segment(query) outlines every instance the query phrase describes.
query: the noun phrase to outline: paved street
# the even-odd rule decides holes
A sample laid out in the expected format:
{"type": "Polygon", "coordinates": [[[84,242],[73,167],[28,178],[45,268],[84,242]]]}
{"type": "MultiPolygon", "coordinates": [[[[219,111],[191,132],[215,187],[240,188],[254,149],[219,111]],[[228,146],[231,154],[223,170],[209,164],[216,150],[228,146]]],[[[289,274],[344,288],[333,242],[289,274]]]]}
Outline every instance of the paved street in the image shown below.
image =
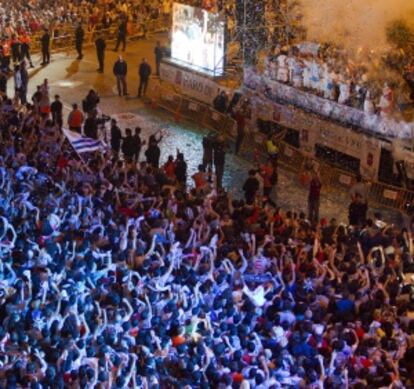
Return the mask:
{"type": "MultiPolygon", "coordinates": [[[[175,154],[177,148],[184,152],[189,168],[189,177],[194,172],[201,161],[202,150],[201,145],[201,140],[206,130],[188,122],[176,123],[169,113],[159,110],[154,110],[144,105],[143,101],[136,98],[138,83],[138,65],[144,56],[148,59],[151,65],[155,69],[153,50],[157,38],[151,38],[128,43],[126,52],[122,53],[128,64],[128,86],[130,97],[122,98],[117,96],[115,79],[112,73],[112,67],[117,57],[116,53],[112,51],[113,43],[107,43],[104,74],[96,73],[97,63],[94,48],[85,49],[84,59],[80,61],[76,60],[76,54],[74,50],[69,52],[52,55],[52,63],[45,67],[39,67],[39,60],[35,61],[36,68],[31,74],[28,97],[32,95],[37,85],[43,82],[43,78],[48,78],[51,88],[51,97],[58,93],[68,110],[73,102],[80,104],[90,88],[97,90],[101,98],[100,107],[105,114],[118,117],[122,127],[140,125],[143,129],[145,135],[151,134],[161,128],[166,129],[169,135],[163,140],[161,161],[165,161],[169,154],[175,154]]],[[[307,202],[307,188],[302,188],[296,176],[282,170],[279,174],[279,182],[277,191],[276,202],[285,209],[306,210],[307,202]]],[[[320,213],[322,217],[335,217],[342,222],[347,220],[347,207],[349,200],[347,193],[340,193],[336,191],[328,193],[327,188],[322,188],[323,195],[320,213]]],[[[247,176],[247,172],[251,166],[247,161],[229,153],[224,178],[224,185],[228,188],[240,188],[247,176]]],[[[398,215],[384,210],[388,219],[399,222],[398,215]]],[[[13,89],[13,82],[11,79],[8,86],[10,96],[13,89]]],[[[161,34],[158,39],[166,38],[161,34]]]]}

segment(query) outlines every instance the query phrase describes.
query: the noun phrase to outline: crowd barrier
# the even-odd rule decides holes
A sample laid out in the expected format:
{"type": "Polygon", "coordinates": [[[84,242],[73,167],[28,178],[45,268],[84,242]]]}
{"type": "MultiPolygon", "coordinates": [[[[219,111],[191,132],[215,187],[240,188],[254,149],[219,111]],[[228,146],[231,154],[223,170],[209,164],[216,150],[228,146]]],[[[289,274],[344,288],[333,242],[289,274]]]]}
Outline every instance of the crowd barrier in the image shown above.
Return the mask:
{"type": "MultiPolygon", "coordinates": [[[[179,93],[166,83],[154,85],[149,89],[153,108],[158,106],[165,109],[173,114],[176,120],[183,118],[187,119],[209,129],[225,135],[234,141],[236,134],[236,123],[232,118],[216,111],[211,107],[179,93]]],[[[312,170],[317,166],[322,184],[325,192],[329,192],[330,188],[348,191],[356,181],[356,175],[348,171],[343,170],[323,161],[310,157],[282,140],[279,144],[279,163],[287,170],[297,175],[301,183],[307,186],[311,178],[312,170]]],[[[374,181],[366,181],[369,204],[405,212],[409,206],[414,205],[414,192],[401,188],[388,185],[374,181]]],[[[255,136],[254,133],[246,132],[244,143],[244,148],[257,151],[263,156],[265,152],[264,137],[255,136]],[[260,139],[261,143],[256,142],[260,139]]]]}
{"type": "Polygon", "coordinates": [[[208,105],[186,97],[178,93],[167,85],[155,84],[150,87],[150,94],[153,105],[159,106],[174,114],[177,121],[181,118],[185,118],[213,131],[223,134],[231,139],[235,139],[236,133],[236,124],[234,120],[227,115],[221,114],[208,105]]]}

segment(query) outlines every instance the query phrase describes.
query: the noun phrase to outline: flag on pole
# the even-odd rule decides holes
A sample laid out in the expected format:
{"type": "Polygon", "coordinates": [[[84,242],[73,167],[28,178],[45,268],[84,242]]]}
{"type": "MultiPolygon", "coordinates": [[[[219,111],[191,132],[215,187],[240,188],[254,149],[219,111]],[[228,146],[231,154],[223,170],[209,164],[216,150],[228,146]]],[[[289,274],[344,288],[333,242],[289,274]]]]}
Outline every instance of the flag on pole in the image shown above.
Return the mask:
{"type": "Polygon", "coordinates": [[[72,146],[77,153],[79,154],[97,151],[103,149],[104,149],[104,145],[102,141],[82,136],[83,135],[68,130],[63,128],[63,132],[66,138],[72,146]]]}

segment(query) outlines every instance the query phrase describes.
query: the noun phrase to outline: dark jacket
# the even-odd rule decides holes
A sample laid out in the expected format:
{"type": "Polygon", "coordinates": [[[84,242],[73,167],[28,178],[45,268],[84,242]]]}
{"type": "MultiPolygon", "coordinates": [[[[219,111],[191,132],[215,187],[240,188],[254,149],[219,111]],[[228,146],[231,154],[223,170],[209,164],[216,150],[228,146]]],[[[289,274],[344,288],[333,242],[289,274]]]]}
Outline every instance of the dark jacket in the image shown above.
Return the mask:
{"type": "Polygon", "coordinates": [[[258,180],[254,177],[249,177],[245,182],[243,186],[243,191],[245,192],[246,196],[246,197],[250,197],[254,195],[257,191],[259,188],[259,184],[258,180]]]}
{"type": "Polygon", "coordinates": [[[56,119],[61,118],[62,118],[63,105],[61,101],[56,101],[56,100],[52,102],[50,107],[51,109],[52,117],[56,119]]]}
{"type": "Polygon", "coordinates": [[[213,101],[213,105],[214,109],[220,112],[220,113],[224,113],[226,111],[227,107],[227,103],[228,103],[226,95],[224,95],[220,93],[218,96],[217,95],[213,101]]]}
{"type": "Polygon", "coordinates": [[[213,160],[213,149],[214,143],[212,139],[208,136],[207,136],[205,137],[204,137],[202,142],[203,150],[203,163],[211,163],[213,160]]]}
{"type": "Polygon", "coordinates": [[[29,80],[29,75],[26,69],[27,68],[24,68],[20,69],[21,78],[22,82],[22,85],[24,89],[27,89],[27,87],[29,80]]]}
{"type": "Polygon", "coordinates": [[[85,120],[84,125],[84,130],[85,136],[89,138],[96,139],[98,138],[97,129],[97,123],[95,118],[93,117],[89,117],[85,120]]]}
{"type": "Polygon", "coordinates": [[[176,161],[175,174],[178,182],[183,183],[185,183],[187,179],[187,165],[185,161],[178,160],[176,161]]]}
{"type": "Polygon", "coordinates": [[[85,112],[89,112],[95,109],[96,109],[97,105],[99,104],[100,100],[99,96],[95,93],[96,94],[88,94],[86,97],[83,101],[83,111],[85,112]]]}
{"type": "Polygon", "coordinates": [[[124,21],[119,25],[118,30],[118,35],[121,36],[126,36],[127,34],[127,25],[126,21],[124,21]]]}
{"type": "Polygon", "coordinates": [[[139,135],[133,135],[134,140],[135,144],[135,149],[137,153],[141,150],[142,145],[142,141],[139,135]]]}
{"type": "Polygon", "coordinates": [[[84,31],[82,27],[80,26],[78,26],[75,31],[75,37],[76,43],[82,43],[84,38],[84,31]]]}
{"type": "Polygon", "coordinates": [[[129,136],[125,138],[124,139],[122,145],[122,150],[123,154],[127,157],[133,157],[135,153],[135,140],[133,136],[129,136]]]}
{"type": "Polygon", "coordinates": [[[123,61],[117,60],[114,65],[113,70],[113,72],[115,76],[126,76],[127,74],[127,65],[126,61],[123,61]]]}
{"type": "Polygon", "coordinates": [[[41,43],[43,48],[48,48],[50,44],[50,36],[48,32],[47,31],[42,35],[41,39],[41,43]]]}
{"type": "Polygon", "coordinates": [[[102,38],[98,38],[95,42],[96,49],[98,53],[103,53],[105,51],[106,45],[105,40],[102,38]]]}
{"type": "Polygon", "coordinates": [[[160,62],[162,60],[163,56],[163,52],[162,47],[160,47],[156,46],[154,50],[154,51],[156,62],[160,62]]]}
{"type": "Polygon", "coordinates": [[[0,73],[0,92],[6,93],[7,87],[7,77],[4,73],[0,73]]]}
{"type": "Polygon", "coordinates": [[[120,128],[117,126],[112,126],[111,129],[111,147],[114,151],[119,152],[122,138],[122,136],[120,128]]]}
{"type": "Polygon", "coordinates": [[[160,149],[156,143],[152,143],[145,152],[146,160],[147,158],[147,163],[151,165],[153,167],[158,169],[159,168],[160,150],[160,149]]]}
{"type": "Polygon", "coordinates": [[[144,79],[149,78],[151,74],[151,66],[147,63],[141,63],[140,67],[139,68],[139,76],[144,79]]]}
{"type": "Polygon", "coordinates": [[[224,166],[225,162],[225,152],[226,146],[224,143],[218,142],[214,145],[214,165],[217,166],[224,166]]]}

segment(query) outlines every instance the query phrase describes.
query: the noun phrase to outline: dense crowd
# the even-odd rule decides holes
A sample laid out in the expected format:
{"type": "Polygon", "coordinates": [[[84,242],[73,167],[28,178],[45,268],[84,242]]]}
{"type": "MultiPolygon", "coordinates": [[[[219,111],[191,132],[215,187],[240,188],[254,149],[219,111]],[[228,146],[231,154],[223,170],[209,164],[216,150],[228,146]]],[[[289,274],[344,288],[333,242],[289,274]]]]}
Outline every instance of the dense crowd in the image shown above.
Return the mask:
{"type": "Polygon", "coordinates": [[[316,94],[324,98],[365,111],[368,115],[379,114],[389,117],[395,109],[395,101],[394,92],[387,83],[384,86],[381,93],[370,86],[367,68],[363,65],[352,64],[344,56],[332,55],[332,50],[324,53],[322,45],[306,43],[293,46],[289,49],[285,47],[280,49],[274,48],[266,60],[265,74],[270,78],[316,94]]]}
{"type": "Polygon", "coordinates": [[[59,128],[62,117],[49,119],[49,90],[46,82],[38,89],[34,105],[20,106],[5,97],[0,106],[0,300],[0,383],[4,388],[178,388],[366,388],[400,388],[413,386],[414,339],[413,246],[411,231],[401,230],[378,219],[359,221],[349,228],[335,220],[311,223],[303,214],[285,212],[253,191],[244,201],[215,186],[204,172],[209,159],[203,161],[194,179],[195,187],[186,189],[185,155],[172,156],[163,164],[156,149],[162,147],[162,136],[152,135],[144,156],[139,154],[145,144],[138,130],[127,129],[124,140],[111,123],[112,149],[92,154],[83,162],[63,140],[59,128]],[[124,146],[125,139],[141,140],[138,154],[124,146]]]}
{"type": "Polygon", "coordinates": [[[142,0],[138,1],[134,0],[124,1],[117,0],[101,1],[68,1],[70,2],[45,0],[43,1],[34,0],[30,1],[0,2],[0,26],[3,36],[7,36],[10,38],[12,34],[24,30],[28,32],[33,33],[45,27],[52,27],[62,24],[72,25],[77,22],[82,22],[91,29],[101,25],[106,28],[110,27],[112,23],[116,22],[121,14],[127,15],[133,20],[144,17],[150,16],[154,18],[161,14],[170,14],[172,1],[168,0],[158,0],[154,1],[142,0]]]}

